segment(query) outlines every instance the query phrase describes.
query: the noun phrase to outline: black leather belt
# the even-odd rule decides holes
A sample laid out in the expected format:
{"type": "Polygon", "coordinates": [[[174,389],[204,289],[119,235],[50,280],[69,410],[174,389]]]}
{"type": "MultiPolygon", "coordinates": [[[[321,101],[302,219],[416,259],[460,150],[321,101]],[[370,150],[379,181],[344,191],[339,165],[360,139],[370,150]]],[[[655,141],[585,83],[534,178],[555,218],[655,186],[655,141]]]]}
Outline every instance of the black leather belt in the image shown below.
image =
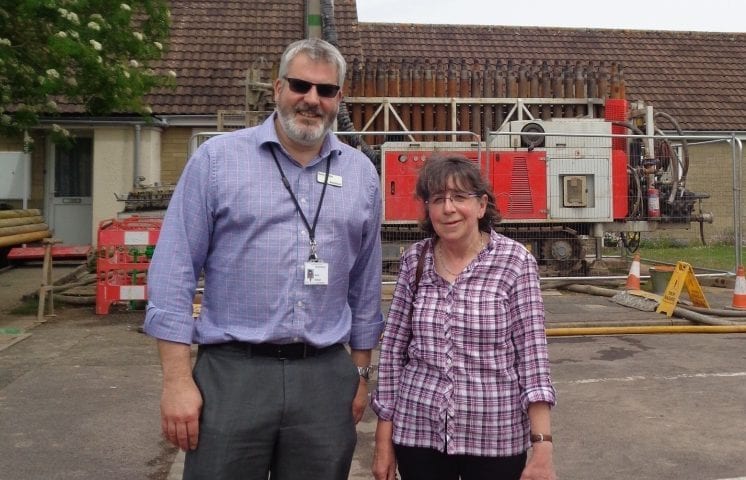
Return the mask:
{"type": "Polygon", "coordinates": [[[239,349],[252,356],[256,356],[269,357],[279,359],[300,359],[318,356],[337,348],[341,348],[341,344],[335,344],[325,347],[317,347],[304,343],[277,344],[269,343],[261,343],[257,344],[251,343],[234,341],[220,344],[202,345],[208,348],[223,347],[239,349]]]}

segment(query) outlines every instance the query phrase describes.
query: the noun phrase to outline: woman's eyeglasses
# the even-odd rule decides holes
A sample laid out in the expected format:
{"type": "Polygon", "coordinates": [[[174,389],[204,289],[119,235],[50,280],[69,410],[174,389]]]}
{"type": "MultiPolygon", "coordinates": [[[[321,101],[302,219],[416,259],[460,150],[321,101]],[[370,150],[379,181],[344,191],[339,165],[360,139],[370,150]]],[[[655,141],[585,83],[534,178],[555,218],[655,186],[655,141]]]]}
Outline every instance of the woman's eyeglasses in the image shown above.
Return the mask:
{"type": "Polygon", "coordinates": [[[285,76],[284,77],[288,84],[291,91],[298,94],[305,94],[309,92],[311,88],[315,86],[318,96],[326,98],[332,98],[336,96],[341,88],[339,85],[331,84],[315,83],[300,79],[285,76]]]}
{"type": "Polygon", "coordinates": [[[475,192],[456,192],[449,195],[434,195],[429,198],[425,203],[431,206],[440,206],[444,205],[446,200],[450,200],[454,205],[461,205],[468,201],[471,198],[475,198],[481,196],[475,192]]]}

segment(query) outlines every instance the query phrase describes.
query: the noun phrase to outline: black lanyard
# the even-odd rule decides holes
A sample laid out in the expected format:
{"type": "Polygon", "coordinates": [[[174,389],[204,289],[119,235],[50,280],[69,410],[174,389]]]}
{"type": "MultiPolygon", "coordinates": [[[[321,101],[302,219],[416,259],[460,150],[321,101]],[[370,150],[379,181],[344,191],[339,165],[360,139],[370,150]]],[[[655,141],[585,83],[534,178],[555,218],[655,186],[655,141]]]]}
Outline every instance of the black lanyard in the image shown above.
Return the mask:
{"type": "Polygon", "coordinates": [[[332,153],[327,156],[326,167],[326,172],[321,194],[312,225],[308,221],[303,211],[300,206],[298,201],[291,188],[290,183],[283,171],[275,153],[274,145],[270,145],[270,149],[275,163],[280,173],[283,184],[290,195],[302,220],[306,226],[309,232],[309,238],[311,251],[309,257],[309,261],[318,261],[316,250],[315,231],[326,189],[328,184],[330,169],[330,165],[332,153]]]}

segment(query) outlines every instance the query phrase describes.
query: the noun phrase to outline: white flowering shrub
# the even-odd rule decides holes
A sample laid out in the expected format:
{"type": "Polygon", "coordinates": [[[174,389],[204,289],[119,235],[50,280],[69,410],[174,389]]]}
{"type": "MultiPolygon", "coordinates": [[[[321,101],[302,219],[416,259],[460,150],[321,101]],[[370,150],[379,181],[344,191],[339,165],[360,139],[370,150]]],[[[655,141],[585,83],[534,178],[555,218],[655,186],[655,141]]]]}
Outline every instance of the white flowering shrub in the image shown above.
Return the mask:
{"type": "MultiPolygon", "coordinates": [[[[155,87],[174,84],[174,75],[168,70],[159,71],[152,68],[154,62],[160,59],[167,48],[170,18],[167,0],[129,0],[120,3],[107,0],[15,0],[0,3],[0,134],[15,134],[38,124],[39,117],[54,115],[62,104],[75,104],[91,115],[104,115],[112,112],[150,114],[151,110],[142,98],[155,87]]],[[[63,128],[55,133],[66,133],[63,128]]]]}

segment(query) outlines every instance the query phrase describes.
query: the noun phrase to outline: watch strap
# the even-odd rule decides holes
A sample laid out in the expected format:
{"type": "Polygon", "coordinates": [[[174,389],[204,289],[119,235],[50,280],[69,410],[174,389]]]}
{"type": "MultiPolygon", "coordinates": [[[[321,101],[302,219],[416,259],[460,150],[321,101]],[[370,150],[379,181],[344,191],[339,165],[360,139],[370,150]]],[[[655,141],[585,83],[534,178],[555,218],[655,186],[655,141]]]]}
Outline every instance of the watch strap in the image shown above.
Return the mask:
{"type": "Polygon", "coordinates": [[[548,442],[552,442],[552,435],[550,434],[543,434],[539,433],[537,434],[531,433],[530,436],[530,441],[533,443],[548,442]]]}

